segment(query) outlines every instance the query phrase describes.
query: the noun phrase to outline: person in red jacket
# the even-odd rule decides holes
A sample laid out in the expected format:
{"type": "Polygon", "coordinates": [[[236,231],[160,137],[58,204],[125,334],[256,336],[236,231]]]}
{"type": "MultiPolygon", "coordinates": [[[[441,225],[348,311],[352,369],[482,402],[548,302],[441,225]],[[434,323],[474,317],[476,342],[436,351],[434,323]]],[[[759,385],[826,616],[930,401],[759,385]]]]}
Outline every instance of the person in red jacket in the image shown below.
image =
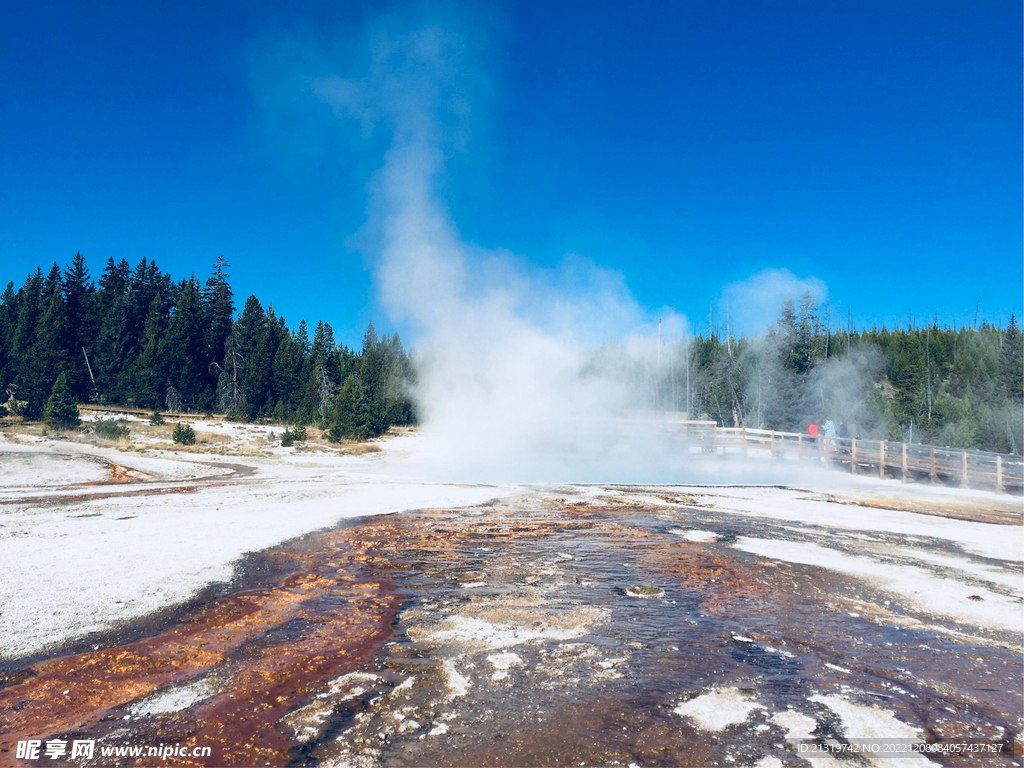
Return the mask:
{"type": "Polygon", "coordinates": [[[808,427],[809,441],[811,444],[816,443],[817,439],[818,431],[818,426],[814,423],[810,423],[808,427]]]}

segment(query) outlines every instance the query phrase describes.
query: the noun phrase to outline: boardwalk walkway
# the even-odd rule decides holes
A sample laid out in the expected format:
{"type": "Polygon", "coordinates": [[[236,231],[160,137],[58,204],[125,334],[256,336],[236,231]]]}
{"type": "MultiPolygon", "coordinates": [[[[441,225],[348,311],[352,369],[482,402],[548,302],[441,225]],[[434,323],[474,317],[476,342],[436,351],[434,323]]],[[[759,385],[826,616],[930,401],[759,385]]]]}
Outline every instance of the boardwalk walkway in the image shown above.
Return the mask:
{"type": "Polygon", "coordinates": [[[687,437],[690,441],[699,443],[704,451],[722,454],[766,450],[778,457],[792,456],[817,460],[852,473],[897,479],[906,482],[930,482],[969,488],[1019,493],[1024,491],[1024,460],[1021,456],[890,441],[847,438],[826,438],[821,435],[814,438],[804,434],[760,429],[718,427],[714,421],[682,421],[687,437]]]}

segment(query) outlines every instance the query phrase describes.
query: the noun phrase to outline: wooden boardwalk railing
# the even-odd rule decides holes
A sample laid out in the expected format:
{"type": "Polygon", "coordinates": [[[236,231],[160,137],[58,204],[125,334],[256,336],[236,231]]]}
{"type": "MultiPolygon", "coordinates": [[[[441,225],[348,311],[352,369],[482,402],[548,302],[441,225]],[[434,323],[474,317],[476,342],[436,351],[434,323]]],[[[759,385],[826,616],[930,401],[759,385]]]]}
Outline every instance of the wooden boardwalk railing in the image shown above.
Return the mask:
{"type": "MultiPolygon", "coordinates": [[[[100,415],[109,415],[114,416],[128,414],[143,417],[148,417],[154,409],[145,409],[116,405],[78,404],[79,412],[100,415]]],[[[190,419],[195,420],[200,419],[212,421],[220,421],[224,420],[223,414],[214,414],[208,417],[202,413],[175,412],[161,409],[160,413],[167,419],[190,419]]]]}
{"type": "Polygon", "coordinates": [[[852,473],[897,479],[905,482],[922,481],[1004,492],[1024,492],[1024,456],[878,440],[817,437],[796,433],[746,428],[720,428],[712,421],[682,421],[687,439],[700,445],[703,450],[710,453],[748,452],[752,449],[765,450],[778,457],[792,455],[799,459],[817,460],[852,473]]]}

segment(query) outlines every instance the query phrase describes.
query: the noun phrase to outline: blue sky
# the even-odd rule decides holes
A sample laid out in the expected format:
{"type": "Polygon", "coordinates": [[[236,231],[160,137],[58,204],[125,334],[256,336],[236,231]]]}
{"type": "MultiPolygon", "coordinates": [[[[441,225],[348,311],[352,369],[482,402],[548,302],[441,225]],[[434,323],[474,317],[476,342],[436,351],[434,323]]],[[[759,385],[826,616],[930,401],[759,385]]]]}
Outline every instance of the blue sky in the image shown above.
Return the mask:
{"type": "MultiPolygon", "coordinates": [[[[827,286],[838,315],[850,308],[856,324],[919,322],[936,312],[941,322],[970,323],[980,299],[980,318],[1002,323],[1022,306],[1021,6],[1014,2],[865,2],[738,2],[622,3],[595,10],[593,2],[506,3],[462,10],[462,30],[484,40],[488,93],[464,150],[449,161],[441,193],[465,241],[487,248],[505,248],[544,268],[573,252],[624,275],[637,300],[649,307],[673,306],[702,327],[710,303],[732,295],[731,311],[757,330],[761,300],[735,286],[766,270],[788,270],[794,280],[827,286]]],[[[367,182],[381,162],[381,143],[311,129],[279,112],[268,121],[264,77],[282,40],[346,40],[381,10],[369,3],[232,3],[29,3],[6,8],[0,62],[0,281],[20,281],[35,263],[64,262],[81,249],[96,275],[107,258],[154,258],[175,276],[205,275],[217,254],[227,255],[240,301],[253,292],[290,321],[328,319],[341,339],[355,343],[370,318],[387,329],[364,258],[352,249],[353,236],[366,220],[367,182]]]]}

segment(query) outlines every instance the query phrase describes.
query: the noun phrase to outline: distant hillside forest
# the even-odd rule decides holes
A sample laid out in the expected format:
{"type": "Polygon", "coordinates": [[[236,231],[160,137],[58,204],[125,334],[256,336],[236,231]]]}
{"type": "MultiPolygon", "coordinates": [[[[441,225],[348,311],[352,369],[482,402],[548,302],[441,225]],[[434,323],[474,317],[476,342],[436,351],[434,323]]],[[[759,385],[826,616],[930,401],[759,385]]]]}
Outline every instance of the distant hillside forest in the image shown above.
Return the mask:
{"type": "Polygon", "coordinates": [[[850,435],[1020,454],[1024,440],[1024,337],[1014,315],[1006,327],[950,328],[932,324],[902,329],[838,330],[823,322],[813,296],[804,295],[797,306],[787,298],[777,319],[762,337],[737,339],[712,333],[669,344],[670,381],[666,383],[663,349],[657,404],[715,420],[722,426],[743,426],[805,432],[810,423],[822,424],[827,418],[850,425],[850,435]]]}
{"type": "Polygon", "coordinates": [[[224,413],[230,418],[248,421],[270,418],[283,422],[316,425],[328,431],[329,440],[379,436],[392,425],[412,422],[413,407],[406,394],[412,368],[398,335],[378,337],[371,323],[359,351],[336,342],[330,324],[318,322],[311,342],[305,320],[291,330],[282,317],[250,295],[238,316],[224,257],[218,258],[205,284],[193,277],[176,282],[152,260],[142,259],[133,270],[127,262],[109,259],[96,285],[80,252],[63,271],[55,263],[46,275],[38,267],[17,291],[10,282],[0,297],[0,399],[29,419],[40,419],[62,372],[71,395],[78,401],[118,404],[148,409],[224,413]]]}

